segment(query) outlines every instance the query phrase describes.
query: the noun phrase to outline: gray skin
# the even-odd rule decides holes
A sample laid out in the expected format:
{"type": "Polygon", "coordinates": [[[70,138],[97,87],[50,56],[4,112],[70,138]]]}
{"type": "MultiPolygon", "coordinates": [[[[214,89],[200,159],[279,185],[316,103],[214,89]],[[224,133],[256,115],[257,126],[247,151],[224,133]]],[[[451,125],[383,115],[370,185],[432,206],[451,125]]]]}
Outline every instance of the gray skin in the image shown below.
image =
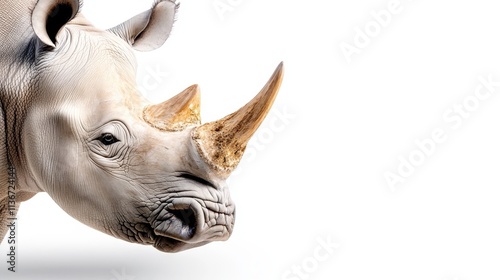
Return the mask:
{"type": "MultiPolygon", "coordinates": [[[[101,30],[91,25],[78,11],[79,3],[75,0],[3,0],[0,7],[0,93],[0,238],[6,234],[9,196],[15,194],[16,206],[40,192],[46,192],[67,213],[88,226],[126,241],[153,246],[163,252],[177,252],[217,241],[228,239],[233,229],[235,209],[225,181],[234,167],[220,162],[230,162],[230,156],[221,160],[220,151],[223,138],[220,134],[221,123],[199,126],[197,108],[197,87],[191,87],[182,100],[163,104],[152,108],[165,110],[165,114],[155,114],[144,109],[151,105],[139,93],[135,84],[136,63],[133,50],[145,51],[155,49],[164,43],[171,30],[177,5],[169,1],[156,1],[151,9],[110,30],[101,30]],[[9,189],[8,170],[13,166],[16,171],[15,190],[9,189]],[[170,126],[166,125],[157,118],[172,115],[170,126]],[[210,136],[212,127],[219,137],[210,136]],[[179,103],[182,108],[168,109],[179,103]],[[218,155],[215,160],[210,159],[212,153],[218,155]]],[[[267,100],[266,108],[258,111],[253,124],[224,118],[223,123],[244,123],[237,128],[245,130],[244,135],[252,134],[269,109],[270,104],[267,100]]],[[[242,154],[246,144],[227,144],[238,149],[225,151],[229,155],[242,154]]],[[[242,111],[250,111],[255,105],[247,105],[242,111]]],[[[225,138],[242,138],[230,133],[225,138]]]]}

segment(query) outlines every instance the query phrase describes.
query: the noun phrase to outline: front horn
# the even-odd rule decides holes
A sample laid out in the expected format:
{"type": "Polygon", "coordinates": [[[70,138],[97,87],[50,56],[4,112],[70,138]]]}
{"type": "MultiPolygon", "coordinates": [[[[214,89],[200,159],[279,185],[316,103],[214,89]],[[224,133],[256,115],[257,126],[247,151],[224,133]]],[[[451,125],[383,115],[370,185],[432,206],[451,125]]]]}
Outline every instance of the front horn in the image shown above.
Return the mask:
{"type": "Polygon", "coordinates": [[[202,125],[193,130],[192,137],[202,158],[218,173],[227,177],[235,169],[242,157],[248,142],[263,121],[270,109],[278,93],[283,77],[283,61],[276,69],[272,76],[267,83],[257,95],[248,103],[237,111],[219,120],[202,125]]]}

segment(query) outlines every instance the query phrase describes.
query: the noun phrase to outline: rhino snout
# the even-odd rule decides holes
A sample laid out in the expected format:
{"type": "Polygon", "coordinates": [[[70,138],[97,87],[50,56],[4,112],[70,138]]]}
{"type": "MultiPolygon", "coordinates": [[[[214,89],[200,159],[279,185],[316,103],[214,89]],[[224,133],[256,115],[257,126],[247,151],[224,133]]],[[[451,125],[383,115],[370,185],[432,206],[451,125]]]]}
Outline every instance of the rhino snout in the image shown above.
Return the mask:
{"type": "Polygon", "coordinates": [[[155,245],[159,250],[170,252],[180,251],[191,248],[197,247],[213,241],[222,241],[227,240],[230,236],[234,227],[235,209],[234,204],[230,203],[228,204],[217,202],[203,200],[195,198],[177,198],[168,203],[159,211],[152,225],[154,232],[157,237],[155,245]]]}

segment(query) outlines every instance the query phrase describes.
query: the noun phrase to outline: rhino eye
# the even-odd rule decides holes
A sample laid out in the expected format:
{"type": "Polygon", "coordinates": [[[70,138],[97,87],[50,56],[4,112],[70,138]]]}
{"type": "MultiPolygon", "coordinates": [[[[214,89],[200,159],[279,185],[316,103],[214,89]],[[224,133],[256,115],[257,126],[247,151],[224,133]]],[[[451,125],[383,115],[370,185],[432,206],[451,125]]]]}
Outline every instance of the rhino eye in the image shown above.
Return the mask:
{"type": "Polygon", "coordinates": [[[120,141],[120,140],[116,138],[113,134],[109,133],[103,133],[98,139],[102,144],[107,145],[111,145],[115,143],[120,141]]]}

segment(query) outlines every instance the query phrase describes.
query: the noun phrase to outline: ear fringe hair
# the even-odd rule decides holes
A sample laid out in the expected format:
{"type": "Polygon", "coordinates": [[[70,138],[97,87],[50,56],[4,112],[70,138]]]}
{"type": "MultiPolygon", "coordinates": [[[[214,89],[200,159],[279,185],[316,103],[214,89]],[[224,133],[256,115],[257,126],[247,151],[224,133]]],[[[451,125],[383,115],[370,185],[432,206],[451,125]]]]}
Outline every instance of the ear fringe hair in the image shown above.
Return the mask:
{"type": "MultiPolygon", "coordinates": [[[[175,4],[175,8],[174,15],[173,23],[174,25],[177,20],[178,12],[178,10],[180,6],[180,2],[177,0],[155,0],[151,8],[152,9],[156,7],[159,3],[164,2],[170,2],[174,4],[175,4]]],[[[172,29],[174,28],[173,26],[172,29]]]]}
{"type": "Polygon", "coordinates": [[[180,2],[177,0],[155,0],[151,8],[152,9],[156,7],[159,3],[163,2],[167,2],[167,1],[172,3],[175,4],[174,21],[174,23],[177,19],[177,12],[180,6],[180,2]]]}

